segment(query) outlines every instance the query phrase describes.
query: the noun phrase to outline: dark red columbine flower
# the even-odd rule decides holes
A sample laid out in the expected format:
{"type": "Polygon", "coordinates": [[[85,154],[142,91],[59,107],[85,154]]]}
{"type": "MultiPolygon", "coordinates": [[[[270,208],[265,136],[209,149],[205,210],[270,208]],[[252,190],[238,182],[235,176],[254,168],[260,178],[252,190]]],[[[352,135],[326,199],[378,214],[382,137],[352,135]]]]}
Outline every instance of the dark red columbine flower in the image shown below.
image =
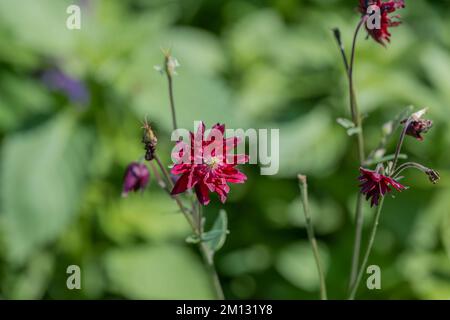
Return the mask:
{"type": "Polygon", "coordinates": [[[397,20],[400,19],[400,15],[390,16],[390,14],[394,12],[398,9],[404,8],[405,6],[404,0],[392,0],[388,1],[376,0],[360,0],[359,10],[363,15],[367,14],[367,9],[371,6],[376,5],[380,10],[380,28],[369,29],[366,23],[366,29],[370,36],[376,41],[384,46],[386,45],[386,42],[390,42],[391,35],[389,31],[389,27],[394,27],[400,25],[401,21],[397,20]]]}
{"type": "Polygon", "coordinates": [[[122,196],[127,196],[130,191],[144,190],[144,189],[148,183],[150,176],[148,169],[146,165],[142,163],[132,162],[127,168],[124,176],[123,189],[122,196]]]}
{"type": "Polygon", "coordinates": [[[247,177],[237,169],[236,166],[248,162],[248,155],[236,155],[232,152],[240,141],[237,137],[228,138],[224,138],[225,125],[216,124],[212,128],[210,133],[205,137],[205,126],[203,121],[198,128],[196,133],[190,133],[190,142],[178,141],[172,156],[175,163],[170,172],[175,175],[180,175],[171,193],[173,195],[182,193],[189,189],[195,189],[196,194],[199,201],[202,205],[207,205],[210,201],[209,192],[214,192],[218,194],[222,203],[224,203],[230,190],[228,183],[244,183],[247,177]]]}
{"type": "MultiPolygon", "coordinates": [[[[406,134],[415,138],[420,141],[423,141],[423,135],[421,134],[426,133],[430,130],[433,125],[433,121],[419,118],[411,120],[406,130],[406,134]]],[[[405,120],[401,122],[404,124],[408,121],[406,120],[405,120]]]]}
{"type": "Polygon", "coordinates": [[[366,195],[366,199],[369,200],[371,197],[371,206],[376,206],[379,204],[379,200],[387,193],[392,191],[390,187],[391,186],[399,192],[407,188],[405,187],[393,179],[389,177],[383,175],[375,171],[370,170],[362,168],[359,169],[361,174],[359,177],[360,183],[361,193],[366,195]]]}

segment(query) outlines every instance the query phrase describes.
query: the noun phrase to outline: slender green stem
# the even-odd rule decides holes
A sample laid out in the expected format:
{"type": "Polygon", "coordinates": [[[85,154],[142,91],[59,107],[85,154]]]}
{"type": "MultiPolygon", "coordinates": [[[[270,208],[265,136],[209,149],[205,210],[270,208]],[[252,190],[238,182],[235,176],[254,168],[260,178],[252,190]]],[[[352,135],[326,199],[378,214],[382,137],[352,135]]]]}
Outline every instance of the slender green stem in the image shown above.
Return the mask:
{"type": "Polygon", "coordinates": [[[211,253],[211,249],[207,246],[205,242],[200,242],[199,247],[205,262],[208,268],[208,272],[210,277],[212,281],[214,292],[215,290],[216,298],[219,300],[225,300],[225,298],[221,284],[215,265],[213,257],[213,254],[211,253]]]}
{"type": "MultiPolygon", "coordinates": [[[[364,143],[364,139],[361,116],[359,110],[356,98],[354,86],[353,75],[357,37],[361,28],[366,20],[366,15],[359,22],[354,33],[352,45],[350,62],[348,70],[348,76],[350,100],[350,105],[353,121],[355,125],[359,129],[357,133],[357,142],[360,167],[364,164],[365,160],[364,143]]],[[[362,210],[363,204],[364,202],[362,194],[359,194],[357,199],[355,219],[355,238],[352,257],[351,272],[350,271],[349,288],[350,288],[354,282],[357,274],[361,247],[362,233],[364,222],[364,218],[362,210]]]]}
{"type": "Polygon", "coordinates": [[[171,105],[172,122],[173,128],[175,131],[178,127],[176,117],[175,105],[174,101],[173,88],[173,80],[171,75],[167,74],[168,83],[169,93],[170,107],[171,105]]]}
{"type": "Polygon", "coordinates": [[[426,174],[430,182],[434,184],[437,184],[440,179],[440,175],[437,171],[430,168],[428,168],[418,163],[412,162],[407,162],[398,167],[396,171],[392,174],[395,180],[399,178],[400,173],[404,170],[411,168],[413,168],[418,170],[426,174]]]}
{"type": "Polygon", "coordinates": [[[201,204],[197,201],[197,212],[198,212],[197,216],[198,222],[197,220],[198,226],[200,240],[202,238],[203,228],[203,208],[201,204]]]}
{"type": "Polygon", "coordinates": [[[373,224],[372,229],[367,247],[361,266],[359,269],[355,283],[352,285],[349,297],[349,300],[354,300],[357,290],[362,279],[363,274],[368,262],[369,257],[372,250],[377,230],[381,213],[383,206],[384,202],[384,198],[383,196],[377,208],[377,209],[373,224]]]}
{"type": "Polygon", "coordinates": [[[403,145],[407,130],[412,120],[412,117],[409,117],[405,124],[399,139],[396,149],[394,157],[392,169],[392,173],[396,171],[398,159],[403,145]]]}
{"type": "Polygon", "coordinates": [[[358,270],[358,266],[359,262],[361,248],[362,236],[362,232],[364,224],[364,216],[362,212],[362,209],[364,201],[364,194],[358,193],[355,214],[355,237],[353,247],[352,261],[351,268],[350,277],[348,286],[349,290],[355,281],[358,270]]]}
{"type": "MultiPolygon", "coordinates": [[[[390,122],[393,124],[389,124],[391,127],[387,134],[383,134],[382,138],[379,144],[369,155],[366,160],[365,166],[369,166],[375,164],[379,162],[384,162],[393,160],[395,155],[389,156],[391,158],[385,159],[382,161],[377,161],[374,159],[378,152],[385,150],[386,146],[392,138],[395,133],[400,126],[402,121],[410,115],[414,107],[410,106],[406,108],[406,109],[399,113],[393,121],[390,122]]],[[[403,154],[399,154],[399,159],[407,159],[407,156],[403,154]]]]}
{"type": "MultiPolygon", "coordinates": [[[[199,241],[199,247],[200,251],[207,267],[208,272],[210,276],[217,299],[224,300],[224,296],[223,292],[217,272],[215,266],[213,258],[213,254],[208,246],[202,241],[199,241]]],[[[200,240],[203,232],[202,215],[202,209],[201,204],[197,204],[196,208],[192,207],[192,212],[196,212],[197,222],[194,216],[188,210],[183,204],[177,196],[171,196],[175,200],[181,211],[189,223],[193,232],[200,240]]],[[[165,168],[157,155],[155,153],[155,159],[162,174],[171,186],[170,189],[167,189],[170,195],[170,191],[173,187],[173,183],[170,177],[168,172],[165,168]]]]}
{"type": "Polygon", "coordinates": [[[398,177],[399,174],[403,171],[409,168],[414,168],[419,170],[424,173],[426,173],[431,170],[431,169],[424,166],[418,163],[414,162],[406,162],[401,165],[393,172],[392,176],[394,177],[398,177]]]}
{"type": "Polygon", "coordinates": [[[348,60],[346,55],[344,45],[341,38],[341,34],[339,29],[337,28],[335,28],[331,31],[333,31],[334,35],[339,47],[343,61],[346,73],[348,74],[349,68],[348,60]]]}
{"type": "Polygon", "coordinates": [[[178,127],[176,117],[176,112],[174,99],[173,86],[173,75],[175,74],[176,60],[171,55],[169,50],[165,51],[162,52],[164,52],[165,60],[165,73],[167,78],[168,84],[168,88],[169,98],[171,113],[172,120],[173,130],[176,130],[178,127]]]}
{"type": "Polygon", "coordinates": [[[315,236],[314,230],[309,211],[307,177],[300,174],[298,177],[301,194],[302,201],[305,218],[308,237],[311,244],[312,249],[318,272],[320,283],[320,295],[322,300],[327,300],[327,294],[325,277],[321,263],[320,258],[317,242],[315,236]]]}
{"type": "MultiPolygon", "coordinates": [[[[370,166],[394,160],[395,159],[395,155],[391,154],[380,158],[378,159],[367,159],[364,165],[366,166],[370,166]]],[[[409,157],[405,154],[401,154],[397,155],[398,159],[406,159],[409,157]]]]}
{"type": "Polygon", "coordinates": [[[361,117],[358,106],[355,93],[354,86],[353,76],[354,64],[356,49],[356,45],[357,37],[361,28],[367,19],[365,15],[359,22],[355,31],[353,39],[352,46],[350,62],[348,69],[348,75],[350,98],[350,106],[352,115],[352,119],[358,129],[359,128],[357,135],[358,151],[360,164],[362,165],[365,161],[364,146],[364,140],[362,124],[361,117]]]}

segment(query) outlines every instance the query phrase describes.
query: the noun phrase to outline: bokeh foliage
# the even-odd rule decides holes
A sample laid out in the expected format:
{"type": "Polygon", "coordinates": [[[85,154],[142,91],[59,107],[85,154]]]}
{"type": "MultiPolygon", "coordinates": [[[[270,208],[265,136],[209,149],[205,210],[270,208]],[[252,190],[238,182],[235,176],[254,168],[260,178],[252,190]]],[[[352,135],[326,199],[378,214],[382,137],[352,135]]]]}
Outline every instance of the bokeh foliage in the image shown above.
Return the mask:
{"type": "MultiPolygon", "coordinates": [[[[153,182],[146,192],[121,199],[121,180],[126,165],[144,155],[140,139],[140,123],[146,115],[158,132],[160,153],[168,162],[170,121],[166,83],[153,67],[163,62],[160,47],[170,47],[182,65],[175,80],[175,95],[180,126],[191,129],[195,120],[203,120],[209,125],[222,121],[230,128],[280,128],[280,173],[275,176],[260,176],[257,167],[247,165],[248,183],[232,187],[230,199],[223,207],[216,198],[205,210],[209,222],[225,207],[231,232],[224,247],[216,255],[219,272],[228,298],[317,299],[318,282],[312,254],[308,245],[295,176],[300,172],[309,175],[312,212],[332,298],[344,298],[350,265],[357,170],[356,150],[344,129],[335,122],[337,117],[348,117],[346,80],[331,29],[339,25],[348,47],[358,16],[354,10],[357,0],[170,0],[86,0],[78,2],[82,9],[82,30],[70,31],[65,26],[68,0],[1,0],[0,11],[0,297],[9,299],[136,298],[212,298],[212,291],[196,250],[184,242],[190,229],[169,198],[153,182]],[[48,89],[36,74],[56,64],[67,74],[84,82],[90,93],[90,103],[80,104],[48,89]],[[72,263],[82,266],[82,291],[69,291],[66,287],[66,267],[72,263]]],[[[450,3],[431,1],[408,1],[403,13],[404,24],[393,31],[393,42],[387,49],[361,36],[357,52],[355,76],[360,107],[364,111],[368,149],[378,145],[382,124],[396,116],[406,105],[427,106],[435,125],[423,144],[409,139],[405,147],[411,157],[441,171],[442,182],[434,187],[420,174],[408,173],[404,181],[412,189],[387,200],[371,262],[382,269],[382,291],[361,290],[360,297],[373,298],[450,299],[450,169],[448,151],[450,144],[450,3]]],[[[373,213],[367,208],[367,225],[373,213]]]]}

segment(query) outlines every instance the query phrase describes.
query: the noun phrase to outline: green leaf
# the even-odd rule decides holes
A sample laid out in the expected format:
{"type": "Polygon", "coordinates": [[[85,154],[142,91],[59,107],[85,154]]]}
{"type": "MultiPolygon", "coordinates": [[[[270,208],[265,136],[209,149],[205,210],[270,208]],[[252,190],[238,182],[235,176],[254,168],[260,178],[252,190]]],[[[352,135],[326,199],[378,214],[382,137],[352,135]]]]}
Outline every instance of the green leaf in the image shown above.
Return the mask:
{"type": "Polygon", "coordinates": [[[347,134],[350,136],[352,136],[360,132],[361,132],[361,128],[357,127],[353,127],[355,128],[351,128],[347,130],[347,134]]]}
{"type": "Polygon", "coordinates": [[[355,126],[354,122],[348,119],[344,118],[337,118],[337,123],[341,125],[343,128],[347,129],[354,128],[355,126]]]}
{"type": "Polygon", "coordinates": [[[225,210],[220,210],[219,214],[214,223],[210,231],[207,232],[202,235],[202,238],[207,244],[214,253],[221,249],[224,244],[226,240],[227,234],[229,233],[228,228],[228,224],[227,215],[225,210]]]}
{"type": "Polygon", "coordinates": [[[200,238],[196,235],[191,235],[187,237],[185,241],[190,244],[196,244],[200,243],[200,238]]]}
{"type": "Polygon", "coordinates": [[[184,216],[180,214],[175,214],[177,207],[173,200],[155,187],[145,191],[145,194],[136,194],[132,193],[126,198],[122,198],[118,192],[116,201],[112,201],[109,205],[100,210],[99,221],[101,228],[108,238],[121,245],[134,243],[136,236],[149,241],[163,241],[175,239],[181,240],[189,233],[189,226],[184,216]]]}
{"type": "Polygon", "coordinates": [[[25,132],[20,132],[6,138],[2,150],[2,155],[0,169],[0,211],[3,215],[4,229],[8,256],[13,262],[21,263],[33,252],[58,237],[73,218],[81,203],[81,193],[84,183],[85,172],[88,162],[89,150],[87,140],[87,132],[76,128],[75,115],[71,113],[65,113],[52,119],[38,127],[25,132]]]}
{"type": "Polygon", "coordinates": [[[42,299],[47,288],[48,283],[52,276],[54,269],[54,256],[46,252],[39,252],[31,258],[25,269],[16,277],[7,278],[6,283],[12,280],[11,287],[7,292],[8,299],[16,300],[17,299],[42,299]]]}
{"type": "Polygon", "coordinates": [[[112,291],[123,295],[127,298],[134,299],[210,299],[214,297],[210,283],[206,272],[196,257],[187,248],[168,245],[162,245],[160,246],[144,246],[112,250],[106,256],[104,261],[110,285],[112,291]]]}

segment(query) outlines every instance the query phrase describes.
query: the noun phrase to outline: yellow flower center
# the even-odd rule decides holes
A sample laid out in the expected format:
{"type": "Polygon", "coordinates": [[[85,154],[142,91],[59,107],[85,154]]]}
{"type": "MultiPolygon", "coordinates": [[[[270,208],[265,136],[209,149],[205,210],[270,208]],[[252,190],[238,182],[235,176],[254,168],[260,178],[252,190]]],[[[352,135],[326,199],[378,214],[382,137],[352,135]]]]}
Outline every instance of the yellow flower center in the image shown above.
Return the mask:
{"type": "Polygon", "coordinates": [[[212,157],[210,158],[209,158],[205,160],[205,164],[206,164],[212,169],[216,169],[220,162],[220,159],[216,157],[212,157]]]}

